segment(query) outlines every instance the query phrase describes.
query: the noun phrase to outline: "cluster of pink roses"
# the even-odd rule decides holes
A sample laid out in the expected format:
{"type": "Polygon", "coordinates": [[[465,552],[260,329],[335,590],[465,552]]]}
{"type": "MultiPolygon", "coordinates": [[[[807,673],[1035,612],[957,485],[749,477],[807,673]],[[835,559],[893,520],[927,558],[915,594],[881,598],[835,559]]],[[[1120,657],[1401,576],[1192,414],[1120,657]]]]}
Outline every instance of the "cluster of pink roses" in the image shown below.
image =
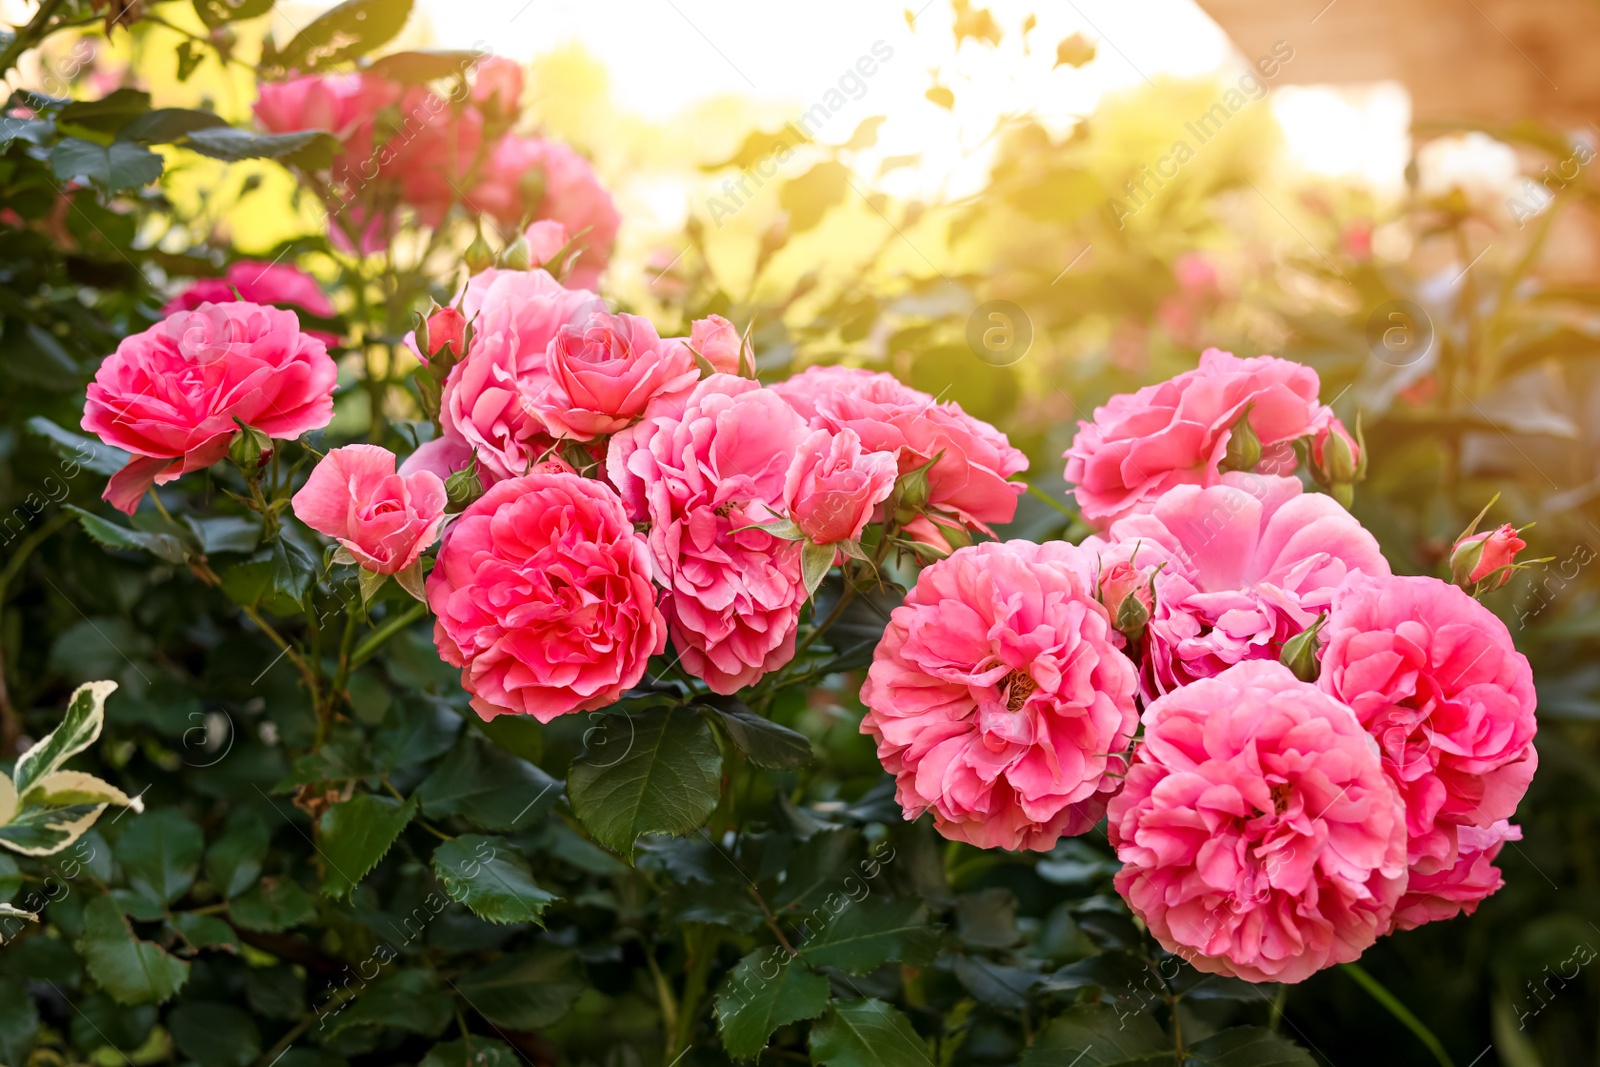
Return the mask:
{"type": "Polygon", "coordinates": [[[552,234],[559,238],[538,262],[547,262],[570,241],[583,249],[571,266],[574,284],[593,287],[606,264],[619,224],[618,212],[587,161],[566,143],[513,132],[523,88],[521,69],[512,61],[490,56],[465,69],[446,95],[424,85],[406,85],[372,71],[309,75],[261,85],[255,117],[269,133],[326,130],[342,143],[332,168],[334,212],[342,212],[359,241],[352,242],[338,219],[330,219],[330,236],[345,248],[357,242],[364,253],[382,249],[397,230],[396,208],[408,204],[423,224],[438,227],[454,204],[517,228],[537,219],[549,224],[529,237],[549,246],[552,234]]]}
{"type": "MultiPolygon", "coordinates": [[[[889,624],[863,689],[865,720],[908,818],[929,810],[943,835],[983,847],[1049,849],[1061,835],[1086,832],[1104,815],[1120,861],[1116,887],[1162,945],[1203,970],[1259,981],[1300,981],[1324,966],[1355,959],[1382,934],[1470,911],[1503,883],[1492,860],[1521,831],[1508,823],[1537,766],[1532,672],[1502,622],[1459,587],[1431,577],[1394,577],[1375,540],[1332,496],[1307,492],[1293,471],[1302,457],[1316,480],[1333,490],[1360,475],[1360,446],[1319,401],[1315,372],[1271,356],[1245,360],[1209,350],[1197,370],[1109,403],[1082,425],[1066,460],[1083,515],[1102,529],[1080,546],[1008,542],[967,547],[926,569],[889,624]]],[[[1463,585],[1504,573],[1521,542],[1505,528],[1463,539],[1457,552],[1463,585]]]]}

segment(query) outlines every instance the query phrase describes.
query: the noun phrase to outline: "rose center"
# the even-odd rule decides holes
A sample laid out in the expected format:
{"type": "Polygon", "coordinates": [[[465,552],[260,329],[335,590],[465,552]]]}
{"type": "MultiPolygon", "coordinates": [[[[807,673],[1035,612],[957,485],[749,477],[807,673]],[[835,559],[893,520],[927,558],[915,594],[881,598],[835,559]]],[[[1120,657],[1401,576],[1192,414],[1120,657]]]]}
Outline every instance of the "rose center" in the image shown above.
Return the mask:
{"type": "Polygon", "coordinates": [[[1030,695],[1038,689],[1037,683],[1028,673],[1014,669],[1006,676],[1007,698],[1006,703],[1008,711],[1016,712],[1022,707],[1030,695]]]}

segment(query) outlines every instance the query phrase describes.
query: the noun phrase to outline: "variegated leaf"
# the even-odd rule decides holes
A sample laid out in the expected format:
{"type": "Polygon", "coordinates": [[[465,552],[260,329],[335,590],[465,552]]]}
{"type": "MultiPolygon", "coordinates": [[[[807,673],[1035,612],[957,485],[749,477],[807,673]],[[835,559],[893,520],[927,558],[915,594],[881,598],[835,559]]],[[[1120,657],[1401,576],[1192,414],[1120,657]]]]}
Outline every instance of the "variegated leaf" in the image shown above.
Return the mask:
{"type": "Polygon", "coordinates": [[[55,771],[70,757],[84,750],[99,737],[103,723],[105,699],[118,687],[115,681],[98,681],[84,684],[73,693],[64,719],[60,726],[34,745],[17,760],[13,777],[17,794],[26,794],[31,786],[55,771]]]}
{"type": "Polygon", "coordinates": [[[38,922],[38,914],[18,908],[8,903],[0,903],[0,920],[15,918],[21,918],[33,922],[38,922]]]}
{"type": "Polygon", "coordinates": [[[48,855],[66,848],[94,823],[109,804],[116,804],[142,812],[142,802],[95,776],[75,771],[57,771],[39,780],[24,794],[14,815],[0,830],[0,845],[27,855],[48,855]]]}

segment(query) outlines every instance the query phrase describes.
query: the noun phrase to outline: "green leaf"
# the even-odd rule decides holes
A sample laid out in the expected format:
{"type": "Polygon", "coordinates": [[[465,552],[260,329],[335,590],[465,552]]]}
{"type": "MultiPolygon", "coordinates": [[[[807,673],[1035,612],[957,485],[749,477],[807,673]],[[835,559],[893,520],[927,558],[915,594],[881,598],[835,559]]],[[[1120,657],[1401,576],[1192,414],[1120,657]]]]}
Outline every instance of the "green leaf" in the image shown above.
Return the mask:
{"type": "Polygon", "coordinates": [[[198,16],[207,27],[215,29],[231,22],[247,20],[264,15],[272,11],[275,0],[194,0],[194,7],[198,16]]]}
{"type": "Polygon", "coordinates": [[[7,1064],[23,1064],[27,1062],[40,1021],[37,1006],[22,980],[9,976],[0,976],[0,1060],[7,1064]]]}
{"type": "Polygon", "coordinates": [[[467,733],[416,791],[425,812],[430,817],[460,816],[485,829],[511,831],[524,829],[542,820],[560,796],[560,783],[533,764],[502,751],[475,734],[467,733]]]}
{"type": "Polygon", "coordinates": [[[516,1051],[502,1041],[477,1035],[435,1045],[422,1060],[419,1067],[521,1067],[524,1061],[516,1051]]]}
{"type": "Polygon", "coordinates": [[[1242,1027],[1223,1031],[1189,1046],[1187,1050],[1186,1067],[1315,1067],[1316,1062],[1308,1052],[1286,1039],[1262,1027],[1242,1027]]]}
{"type": "Polygon", "coordinates": [[[259,523],[250,519],[231,516],[221,516],[199,519],[186,514],[182,521],[193,533],[203,552],[208,555],[223,553],[253,553],[257,547],[262,532],[259,523]]]}
{"type": "Polygon", "coordinates": [[[179,1051],[206,1067],[248,1067],[261,1053],[260,1032],[248,1012],[229,1004],[189,1002],[179,1005],[168,1017],[167,1026],[179,1051]]]}
{"type": "Polygon", "coordinates": [[[1172,1044],[1152,1017],[1133,1008],[1123,1011],[1108,1003],[1087,1003],[1071,1007],[1051,1021],[1022,1056],[1018,1067],[1104,1067],[1164,1051],[1170,1063],[1172,1044]]]}
{"type": "Polygon", "coordinates": [[[232,928],[223,920],[214,915],[204,915],[185,911],[172,917],[172,925],[193,949],[221,949],[238,952],[240,943],[232,928]]]}
{"type": "Polygon", "coordinates": [[[811,1029],[809,1047],[813,1064],[835,1067],[927,1067],[931,1060],[925,1044],[898,1009],[874,998],[863,1000],[835,1002],[827,1017],[811,1029]]]}
{"type": "Polygon", "coordinates": [[[310,130],[271,134],[257,132],[224,125],[192,130],[178,142],[180,146],[212,158],[228,162],[262,158],[272,159],[311,170],[326,168],[339,148],[339,141],[326,131],[310,130]]]}
{"type": "Polygon", "coordinates": [[[185,984],[189,975],[189,964],[172,956],[159,946],[136,938],[111,897],[102,896],[91,901],[84,911],[84,933],[77,946],[90,976],[119,1004],[127,1005],[165,1002],[185,984]]]}
{"type": "Polygon", "coordinates": [[[35,416],[26,420],[29,431],[47,439],[51,442],[58,457],[74,465],[80,465],[91,472],[109,477],[124,467],[131,457],[129,453],[103,444],[93,438],[64,429],[43,416],[35,416]]]}
{"type": "Polygon", "coordinates": [[[229,914],[234,924],[244,929],[272,933],[281,932],[295,926],[312,921],[317,916],[316,899],[298,884],[287,878],[266,877],[246,893],[230,902],[229,914]]]}
{"type": "Polygon", "coordinates": [[[720,795],[721,757],[708,723],[691,708],[677,707],[650,711],[634,716],[608,715],[589,740],[591,752],[574,760],[569,771],[568,790],[575,813],[596,838],[631,861],[635,842],[640,834],[684,835],[701,825],[717,804],[720,795]]]}
{"type": "Polygon", "coordinates": [[[260,64],[272,71],[317,71],[368,54],[397,35],[411,14],[412,0],[347,0],[325,12],[302,28],[280,51],[270,48],[264,50],[260,64]]]}
{"type": "Polygon", "coordinates": [[[854,829],[828,829],[813,834],[798,847],[786,866],[784,881],[773,898],[774,905],[780,909],[795,907],[811,908],[824,904],[830,896],[842,896],[846,877],[853,868],[853,862],[860,840],[860,832],[854,829]]]}
{"type": "Polygon", "coordinates": [[[92,539],[106,548],[133,551],[147,551],[167,563],[182,564],[187,556],[181,541],[169,534],[134,530],[101,518],[75,505],[66,504],[64,510],[77,515],[81,526],[92,539]]]}
{"type": "Polygon", "coordinates": [[[733,744],[758,766],[774,769],[794,769],[808,764],[814,759],[810,741],[805,735],[756,714],[741,702],[723,698],[718,698],[707,704],[720,720],[733,744]]]}
{"type": "Polygon", "coordinates": [[[69,137],[59,142],[52,151],[49,161],[56,175],[62,182],[81,179],[89,180],[106,191],[113,192],[140,187],[159,178],[164,167],[161,157],[138,143],[119,141],[103,146],[90,141],[69,137]]]}
{"type": "Polygon", "coordinates": [[[65,133],[74,134],[84,133],[107,136],[115,134],[138,116],[148,112],[151,99],[149,93],[129,88],[120,88],[99,99],[75,101],[64,106],[56,115],[57,127],[65,133]]]}
{"type": "Polygon", "coordinates": [[[417,806],[415,798],[402,802],[393,798],[371,794],[357,794],[348,800],[332,805],[318,820],[318,851],[325,865],[323,893],[336,899],[347,896],[384,856],[414,815],[417,806]]]}
{"type": "Polygon", "coordinates": [[[550,1025],[563,1017],[586,985],[574,972],[572,953],[537,950],[506,955],[456,981],[456,988],[468,1005],[495,1025],[517,1030],[536,1030],[550,1025]]]}
{"type": "Polygon", "coordinates": [[[826,1009],[829,998],[828,980],[813,973],[781,948],[757,949],[741,959],[724,981],[716,997],[716,1011],[722,1042],[729,1055],[738,1059],[746,1059],[758,1054],[778,1027],[800,1020],[815,1018],[826,1009]]]}
{"type": "Polygon", "coordinates": [[[273,544],[270,551],[271,577],[271,587],[274,592],[298,604],[302,602],[317,572],[317,562],[306,549],[287,536],[280,536],[273,544]]]}
{"type": "Polygon", "coordinates": [[[104,705],[107,698],[117,687],[117,683],[109,681],[95,681],[79,686],[71,696],[62,723],[22,754],[17,761],[12,776],[17,795],[25,794],[38,780],[59,770],[66,760],[89,747],[99,737],[104,719],[104,705]]]}
{"type": "Polygon", "coordinates": [[[104,1044],[128,1053],[141,1047],[150,1035],[158,1016],[156,1005],[120,1006],[103,993],[95,993],[81,999],[74,1005],[77,1010],[72,1014],[71,1031],[73,1042],[80,1048],[98,1048],[104,1044]]]}
{"type": "Polygon", "coordinates": [[[482,56],[479,52],[460,50],[412,51],[391,53],[373,61],[366,69],[391,80],[409,84],[419,84],[465,74],[475,66],[482,56]]]}
{"type": "Polygon", "coordinates": [[[808,597],[813,596],[832,567],[838,550],[834,544],[818,545],[807,540],[803,543],[801,557],[803,583],[808,597]]]}
{"type": "Polygon", "coordinates": [[[199,827],[173,809],[162,809],[136,820],[118,840],[113,851],[123,869],[129,885],[134,891],[150,900],[167,905],[182,897],[195,880],[204,847],[203,835],[199,827]]]}
{"type": "Polygon", "coordinates": [[[461,717],[447,707],[422,700],[410,701],[402,700],[391,711],[385,724],[374,734],[373,745],[375,756],[382,766],[393,768],[409,767],[432,759],[449,750],[462,726],[461,717]]]}
{"type": "Polygon", "coordinates": [[[789,228],[791,233],[802,233],[817,226],[829,209],[841,202],[848,187],[848,167],[835,160],[828,160],[817,164],[804,174],[785,183],[779,190],[779,203],[789,214],[789,228]]]}
{"type": "Polygon", "coordinates": [[[857,903],[845,898],[843,910],[825,924],[798,948],[800,955],[812,966],[837,968],[851,974],[865,974],[888,962],[925,963],[931,960],[938,944],[938,930],[927,922],[926,912],[920,901],[912,898],[891,901],[868,895],[857,903]]]}
{"type": "Polygon", "coordinates": [[[443,1031],[452,1018],[452,1000],[431,970],[406,969],[379,980],[363,991],[328,1023],[329,1037],[356,1026],[388,1026],[431,1037],[443,1031]]]}
{"type": "Polygon", "coordinates": [[[251,809],[239,808],[230,817],[226,832],[207,850],[205,868],[208,879],[223,896],[229,898],[237,897],[255,884],[260,875],[270,841],[270,832],[263,821],[251,809]]]}
{"type": "Polygon", "coordinates": [[[476,835],[463,835],[438,846],[432,857],[432,866],[451,899],[464,904],[483,920],[496,923],[542,922],[542,914],[548,905],[559,898],[540,888],[534,880],[529,865],[505,838],[476,835]]]}

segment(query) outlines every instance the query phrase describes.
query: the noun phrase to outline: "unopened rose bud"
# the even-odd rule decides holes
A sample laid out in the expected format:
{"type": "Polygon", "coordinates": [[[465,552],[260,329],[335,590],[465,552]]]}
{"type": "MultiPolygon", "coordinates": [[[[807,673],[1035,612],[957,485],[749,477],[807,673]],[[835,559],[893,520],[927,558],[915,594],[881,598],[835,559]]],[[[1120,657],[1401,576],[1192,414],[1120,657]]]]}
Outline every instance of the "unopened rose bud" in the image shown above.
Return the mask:
{"type": "Polygon", "coordinates": [[[479,232],[463,253],[463,260],[472,274],[477,274],[493,265],[495,258],[493,251],[479,232]]]}
{"type": "Polygon", "coordinates": [[[1299,680],[1309,683],[1317,680],[1320,670],[1318,656],[1319,646],[1318,635],[1327,618],[1326,614],[1322,614],[1305,630],[1285,642],[1280,653],[1280,662],[1289,668],[1299,680]]]}
{"type": "Polygon", "coordinates": [[[231,461],[249,478],[254,478],[269,462],[273,454],[272,439],[262,431],[236,420],[240,428],[229,444],[228,454],[231,461]]]}
{"type": "Polygon", "coordinates": [[[1261,461],[1262,451],[1261,441],[1251,426],[1248,408],[1231,429],[1226,452],[1220,468],[1225,471],[1253,471],[1261,461]]]}
{"type": "Polygon", "coordinates": [[[451,474],[445,484],[447,496],[447,512],[456,513],[463,510],[483,495],[485,491],[478,473],[476,458],[469,465],[451,474]]]}
{"type": "Polygon", "coordinates": [[[521,239],[527,248],[533,266],[546,266],[559,267],[558,258],[573,240],[564,225],[554,220],[546,219],[533,222],[523,233],[521,239]]]}
{"type": "Polygon", "coordinates": [[[439,364],[441,370],[447,370],[462,358],[467,344],[468,323],[461,311],[453,307],[436,308],[417,331],[418,346],[425,354],[430,366],[439,364]]]}
{"type": "Polygon", "coordinates": [[[1331,420],[1328,425],[1319,430],[1313,440],[1311,452],[1313,475],[1319,483],[1326,486],[1345,485],[1361,480],[1365,473],[1363,450],[1338,420],[1331,420]]]}
{"type": "Polygon", "coordinates": [[[1110,565],[1102,573],[1098,591],[1100,601],[1111,616],[1114,628],[1130,640],[1135,641],[1141,637],[1153,613],[1155,598],[1153,584],[1155,568],[1137,568],[1132,562],[1125,561],[1110,565]]]}
{"type": "Polygon", "coordinates": [[[1515,528],[1506,523],[1497,529],[1464,537],[1455,544],[1450,557],[1452,581],[1472,592],[1485,578],[1491,581],[1485,592],[1500,588],[1509,580],[1517,553],[1527,547],[1515,528]]]}

